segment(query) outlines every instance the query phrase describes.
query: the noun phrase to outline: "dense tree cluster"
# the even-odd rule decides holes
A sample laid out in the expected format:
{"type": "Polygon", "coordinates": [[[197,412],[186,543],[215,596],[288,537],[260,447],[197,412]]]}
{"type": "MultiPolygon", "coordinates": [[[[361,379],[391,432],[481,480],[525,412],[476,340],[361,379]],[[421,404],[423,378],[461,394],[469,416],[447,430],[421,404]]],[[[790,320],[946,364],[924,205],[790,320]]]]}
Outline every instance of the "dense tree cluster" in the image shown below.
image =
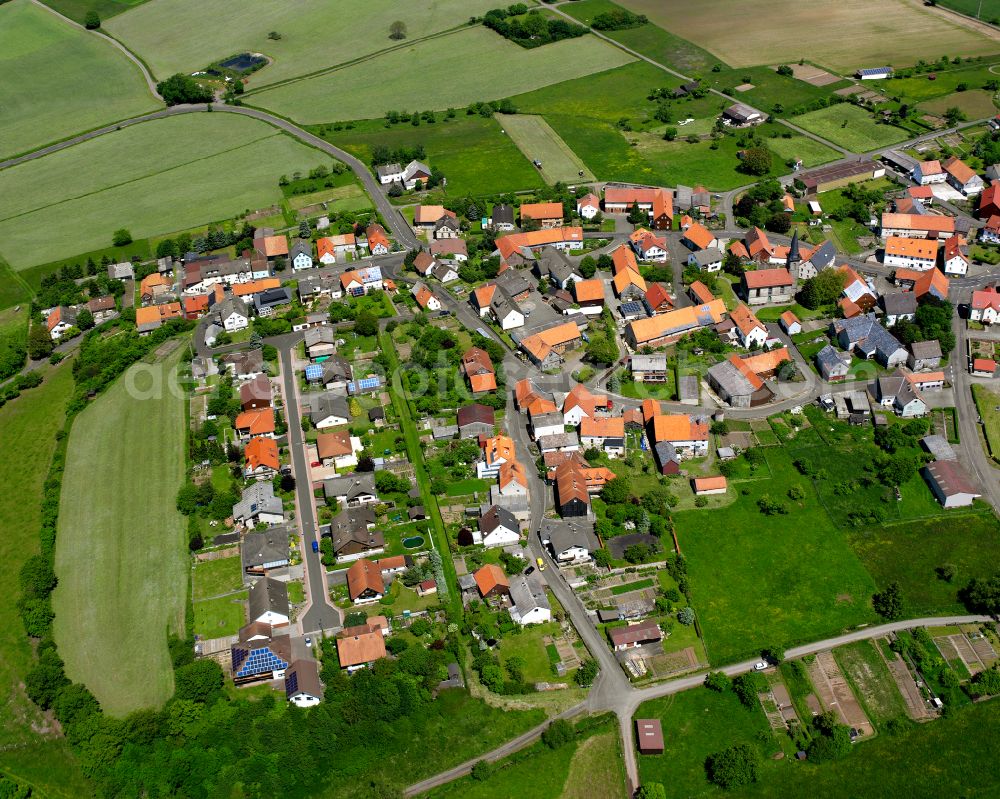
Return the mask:
{"type": "Polygon", "coordinates": [[[161,95],[168,106],[181,104],[208,103],[212,101],[213,97],[212,91],[202,85],[192,77],[181,73],[177,73],[157,84],[157,92],[161,95]]]}
{"type": "Polygon", "coordinates": [[[597,14],[591,21],[591,27],[597,30],[606,31],[620,30],[642,26],[648,22],[648,18],[641,14],[636,14],[621,8],[615,7],[608,11],[597,14]]]}
{"type": "Polygon", "coordinates": [[[537,9],[528,10],[526,4],[518,3],[505,8],[492,9],[484,15],[483,24],[504,37],[526,48],[537,47],[548,43],[581,36],[590,32],[587,27],[569,22],[561,18],[548,18],[537,9]]]}

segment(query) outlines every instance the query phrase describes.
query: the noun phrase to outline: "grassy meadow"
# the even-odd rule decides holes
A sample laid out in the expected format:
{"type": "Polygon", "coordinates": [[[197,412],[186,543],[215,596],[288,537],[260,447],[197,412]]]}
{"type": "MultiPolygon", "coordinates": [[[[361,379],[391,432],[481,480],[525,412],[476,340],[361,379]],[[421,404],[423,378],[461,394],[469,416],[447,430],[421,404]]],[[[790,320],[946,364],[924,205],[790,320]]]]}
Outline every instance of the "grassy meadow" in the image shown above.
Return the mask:
{"type": "Polygon", "coordinates": [[[622,0],[621,4],[634,12],[646,14],[652,22],[708,51],[732,66],[739,67],[795,61],[803,58],[848,75],[863,66],[879,65],[889,61],[902,66],[942,55],[978,56],[1000,52],[1000,39],[943,17],[905,0],[885,0],[877,4],[862,0],[843,0],[837,3],[811,4],[785,0],[751,0],[740,5],[739,16],[734,16],[731,0],[708,0],[698,4],[696,14],[677,3],[665,3],[660,0],[622,0]],[[795,31],[794,35],[784,37],[780,48],[775,48],[775,34],[780,31],[795,31]]]}
{"type": "Polygon", "coordinates": [[[13,622],[0,640],[0,771],[31,783],[44,795],[57,799],[86,796],[86,784],[67,743],[55,735],[45,717],[24,693],[23,680],[32,663],[32,646],[18,618],[16,607],[20,592],[19,571],[26,559],[39,550],[42,489],[56,444],[56,435],[63,423],[65,409],[74,385],[70,364],[47,370],[44,384],[0,408],[0,426],[4,442],[17,457],[6,458],[0,467],[7,490],[0,496],[0,524],[5,532],[0,542],[0,590],[6,615],[13,622]]]}
{"type": "Polygon", "coordinates": [[[542,163],[541,172],[548,183],[555,183],[561,181],[571,183],[581,180],[595,180],[594,176],[589,169],[548,124],[542,116],[517,114],[499,117],[498,121],[528,160],[538,159],[542,163]]]}
{"type": "Polygon", "coordinates": [[[887,721],[907,717],[906,705],[890,671],[872,641],[859,641],[834,650],[835,659],[849,682],[855,694],[869,718],[880,732],[887,721]]]}
{"type": "Polygon", "coordinates": [[[795,124],[853,152],[861,153],[873,150],[905,140],[910,134],[901,128],[876,122],[870,112],[853,105],[842,103],[798,116],[791,120],[795,124]]]}
{"type": "Polygon", "coordinates": [[[419,42],[404,49],[391,50],[375,58],[312,77],[261,90],[247,98],[247,102],[306,124],[379,117],[391,109],[441,110],[480,101],[493,100],[620,66],[634,59],[630,55],[592,36],[566,40],[527,50],[481,26],[465,29],[433,41],[419,42]],[[392,76],[392,80],[372,81],[372,75],[392,76]]]}
{"type": "Polygon", "coordinates": [[[138,68],[108,42],[72,26],[44,8],[25,0],[0,5],[0,75],[9,76],[0,82],[0,160],[111,122],[154,110],[162,105],[148,90],[138,68]]]}
{"type": "Polygon", "coordinates": [[[112,232],[121,227],[129,229],[136,240],[160,233],[183,230],[280,201],[279,176],[330,162],[329,157],[301,144],[264,123],[233,114],[189,114],[156,120],[129,127],[0,172],[0,253],[16,271],[111,244],[112,232]]]}
{"type": "Polygon", "coordinates": [[[221,0],[151,0],[106,24],[108,31],[140,55],[159,79],[177,72],[192,72],[232,55],[247,51],[264,54],[274,62],[253,75],[251,85],[260,86],[321,70],[465,24],[470,16],[482,14],[493,6],[489,0],[423,0],[403,5],[387,0],[341,0],[335,4],[321,0],[299,0],[292,11],[286,4],[260,0],[244,0],[236,14],[232,5],[221,0]],[[396,20],[405,23],[407,40],[398,44],[389,38],[389,25],[396,20]]]}
{"type": "Polygon", "coordinates": [[[45,0],[45,4],[59,13],[83,25],[88,12],[96,11],[103,22],[138,5],[142,4],[146,0],[45,0]]]}
{"type": "Polygon", "coordinates": [[[311,128],[314,133],[368,162],[375,146],[383,144],[391,148],[424,146],[429,164],[442,170],[448,182],[445,192],[456,196],[489,194],[537,188],[544,185],[542,178],[509,137],[502,134],[500,125],[493,117],[485,118],[475,115],[462,115],[450,120],[440,120],[433,125],[421,124],[418,128],[404,123],[387,129],[381,119],[357,122],[338,131],[328,125],[311,128]]]}
{"type": "Polygon", "coordinates": [[[55,614],[54,635],[70,678],[85,683],[108,713],[119,717],[133,710],[161,705],[171,694],[173,677],[167,646],[167,633],[183,633],[187,571],[183,519],[175,508],[175,496],[184,476],[184,395],[169,389],[167,376],[178,365],[183,347],[156,365],[137,364],[76,418],[70,436],[61,498],[55,569],[60,582],[52,597],[55,614]],[[162,389],[150,389],[150,379],[162,381],[162,389]]]}

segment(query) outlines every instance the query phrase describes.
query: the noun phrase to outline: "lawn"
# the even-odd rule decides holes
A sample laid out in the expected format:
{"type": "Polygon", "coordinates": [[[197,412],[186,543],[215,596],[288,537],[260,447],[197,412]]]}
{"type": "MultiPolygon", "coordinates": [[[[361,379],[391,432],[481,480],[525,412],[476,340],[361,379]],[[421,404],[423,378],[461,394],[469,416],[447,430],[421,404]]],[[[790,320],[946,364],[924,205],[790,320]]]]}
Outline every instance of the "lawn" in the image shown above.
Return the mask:
{"type": "Polygon", "coordinates": [[[381,117],[387,110],[413,108],[442,110],[482,100],[489,101],[624,65],[634,59],[615,47],[592,36],[570,39],[527,50],[483,27],[471,27],[448,35],[445,39],[416,43],[404,49],[388,51],[370,60],[264,90],[247,98],[249,104],[260,106],[305,124],[343,120],[381,117]],[[372,75],[392,75],[394,79],[372,82],[372,75]]]}
{"type": "Polygon", "coordinates": [[[709,755],[739,743],[748,743],[760,749],[763,738],[769,755],[778,749],[770,735],[765,716],[759,706],[749,709],[744,707],[733,692],[717,693],[701,686],[675,695],[642,703],[632,718],[655,718],[661,721],[666,749],[663,755],[638,755],[640,780],[657,782],[670,786],[670,796],[689,797],[716,791],[707,780],[704,763],[709,755]]]}
{"type": "Polygon", "coordinates": [[[0,73],[11,78],[0,82],[0,104],[3,132],[0,138],[0,160],[102,125],[161,107],[161,103],[149,92],[137,67],[109,43],[70,25],[45,9],[26,0],[16,0],[0,7],[0,73]]]}
{"type": "MultiPolygon", "coordinates": [[[[602,32],[607,36],[659,63],[685,74],[701,74],[709,72],[720,60],[699,47],[653,24],[649,23],[636,28],[602,32]]],[[[622,7],[607,0],[581,0],[577,2],[563,4],[561,9],[583,23],[588,25],[597,14],[622,7]]]]}
{"type": "Polygon", "coordinates": [[[1000,723],[1000,701],[995,700],[977,704],[926,724],[916,725],[901,735],[880,737],[869,743],[862,744],[842,760],[818,766],[782,762],[765,766],[759,782],[749,788],[728,792],[730,796],[753,798],[807,796],[817,799],[839,799],[845,796],[845,786],[849,786],[849,796],[887,799],[938,799],[942,797],[986,797],[1000,794],[1000,771],[984,764],[995,763],[1000,755],[1000,736],[991,733],[1000,723]]]}
{"type": "Polygon", "coordinates": [[[975,384],[971,387],[978,413],[983,420],[983,430],[989,454],[996,460],[1000,461],[1000,409],[1000,394],[983,385],[975,384]]]}
{"type": "Polygon", "coordinates": [[[240,628],[246,624],[246,613],[245,606],[248,596],[247,590],[237,593],[193,603],[194,623],[194,634],[206,638],[224,637],[238,634],[240,628]]]}
{"type": "Polygon", "coordinates": [[[34,659],[32,647],[17,616],[16,606],[20,594],[19,571],[25,560],[39,550],[40,505],[43,485],[56,444],[56,434],[63,423],[65,407],[73,388],[71,367],[67,365],[48,371],[44,384],[0,408],[0,425],[4,442],[17,457],[5,459],[0,467],[7,490],[0,497],[0,524],[6,532],[1,541],[0,595],[5,596],[6,617],[15,620],[0,641],[0,683],[4,697],[4,712],[0,721],[0,770],[32,783],[47,795],[60,798],[86,795],[86,786],[67,743],[61,738],[44,738],[35,731],[45,725],[45,717],[24,694],[23,680],[34,659]]]}
{"type": "Polygon", "coordinates": [[[1000,62],[1000,58],[995,56],[974,64],[955,65],[944,70],[935,69],[933,73],[914,74],[909,77],[896,77],[883,81],[865,81],[873,88],[891,97],[900,97],[903,102],[920,103],[954,93],[960,83],[965,83],[970,90],[981,89],[986,82],[998,79],[997,73],[991,71],[992,62],[1000,62]],[[932,81],[930,75],[935,76],[932,81]]]}
{"type": "Polygon", "coordinates": [[[550,666],[550,659],[542,640],[545,635],[559,636],[561,627],[556,621],[544,624],[531,626],[503,638],[499,648],[499,654],[502,665],[511,657],[518,656],[523,662],[524,683],[551,681],[555,676],[550,666]]]}
{"type": "Polygon", "coordinates": [[[907,718],[906,705],[888,668],[872,641],[860,641],[834,650],[835,659],[846,676],[869,718],[880,731],[884,730],[883,725],[892,718],[907,718]]]}
{"type": "Polygon", "coordinates": [[[623,0],[622,5],[638,13],[646,14],[652,22],[714,54],[734,67],[797,61],[802,58],[850,74],[862,65],[881,64],[889,60],[900,66],[940,54],[973,56],[997,53],[997,43],[985,35],[903,0],[887,0],[873,4],[865,0],[851,0],[818,6],[787,0],[754,0],[741,4],[739,19],[733,18],[731,0],[707,0],[698,5],[698,14],[679,13],[677,5],[655,0],[623,0]],[[794,30],[797,34],[778,51],[773,44],[775,30],[794,30]],[[933,51],[928,53],[928,41],[933,41],[933,51]]]}
{"type": "Polygon", "coordinates": [[[148,122],[115,132],[0,172],[0,254],[17,270],[109,245],[114,230],[125,227],[138,239],[228,218],[281,200],[278,177],[329,162],[329,158],[256,120],[218,113],[187,115],[148,122]]]}
{"type": "Polygon", "coordinates": [[[85,683],[108,713],[119,717],[133,710],[161,705],[173,692],[173,675],[167,644],[167,633],[183,633],[187,570],[183,517],[175,509],[175,498],[183,478],[185,444],[183,395],[166,389],[149,399],[139,392],[154,378],[168,384],[163,374],[177,367],[184,348],[179,348],[167,360],[155,366],[137,364],[76,418],[70,435],[60,505],[55,567],[59,582],[53,596],[55,638],[71,679],[85,683]]]}
{"type": "Polygon", "coordinates": [[[938,5],[951,9],[970,16],[988,21],[1000,19],[1000,0],[938,0],[938,5]]]}
{"type": "Polygon", "coordinates": [[[956,519],[948,517],[890,525],[849,533],[850,544],[880,588],[894,581],[901,585],[905,616],[916,616],[965,612],[956,592],[973,577],[989,577],[996,571],[995,564],[1000,562],[1000,523],[989,513],[963,515],[956,519]],[[948,563],[956,567],[957,575],[951,583],[938,578],[935,569],[948,563]]]}
{"type": "Polygon", "coordinates": [[[533,161],[537,159],[542,163],[541,173],[548,183],[564,182],[571,183],[581,180],[593,181],[595,178],[589,169],[548,124],[542,116],[517,114],[499,117],[498,121],[527,159],[533,161]]]}
{"type": "Polygon", "coordinates": [[[794,134],[788,138],[782,136],[766,139],[766,146],[784,162],[797,160],[801,159],[804,167],[813,167],[838,159],[841,154],[837,151],[810,138],[799,134],[794,134]]]}
{"type": "Polygon", "coordinates": [[[993,99],[995,93],[977,88],[969,91],[958,92],[933,99],[920,104],[919,109],[936,114],[942,115],[950,108],[957,107],[965,114],[967,119],[974,120],[993,116],[998,111],[993,99]]]}
{"type": "Polygon", "coordinates": [[[243,575],[240,556],[234,556],[197,563],[193,568],[193,597],[195,601],[232,592],[243,587],[243,575]]]}
{"type": "Polygon", "coordinates": [[[381,120],[366,121],[338,131],[329,125],[313,128],[313,132],[334,144],[351,152],[366,162],[370,160],[373,148],[382,144],[393,149],[421,145],[425,148],[428,164],[441,170],[447,179],[446,193],[453,196],[480,195],[533,189],[544,185],[542,178],[509,137],[502,134],[500,125],[492,117],[464,116],[415,127],[408,124],[386,128],[381,120]]]}
{"type": "Polygon", "coordinates": [[[705,78],[706,85],[720,90],[748,104],[778,115],[788,115],[797,113],[796,109],[805,110],[804,106],[817,100],[829,97],[835,90],[850,84],[846,79],[823,86],[816,86],[806,81],[790,76],[779,75],[776,70],[766,66],[726,70],[707,74],[705,78]],[[754,88],[737,92],[735,87],[750,83],[754,88]],[[775,110],[775,105],[780,105],[781,110],[775,110]]]}
{"type": "Polygon", "coordinates": [[[868,600],[876,587],[857,557],[823,511],[814,489],[799,476],[785,447],[765,450],[772,477],[741,484],[741,494],[733,504],[707,512],[696,510],[674,514],[680,546],[688,561],[693,607],[699,616],[709,657],[714,664],[751,656],[771,641],[783,644],[821,638],[872,618],[868,600]],[[758,509],[757,500],[764,496],[785,502],[788,514],[765,517],[758,509]],[[802,484],[806,497],[795,502],[784,495],[792,484],[802,484]]]}
{"type": "Polygon", "coordinates": [[[640,590],[644,588],[650,587],[654,584],[654,580],[650,578],[616,586],[611,589],[611,594],[616,596],[628,593],[632,591],[640,590]]]}
{"type": "Polygon", "coordinates": [[[112,17],[140,4],[146,0],[45,0],[45,4],[82,25],[85,21],[87,12],[96,11],[103,22],[112,17]]]}
{"type": "Polygon", "coordinates": [[[795,117],[791,121],[805,129],[854,152],[862,153],[902,141],[910,135],[904,130],[894,126],[877,123],[868,111],[846,103],[842,103],[795,117]]]}
{"type": "MultiPolygon", "coordinates": [[[[366,744],[359,744],[359,752],[338,750],[347,763],[354,757],[366,764],[365,781],[391,785],[415,782],[489,751],[542,722],[546,718],[542,710],[518,711],[498,709],[470,696],[466,690],[453,689],[442,692],[419,719],[407,724],[384,725],[379,731],[380,758],[369,760],[363,758],[361,750],[370,751],[366,744]],[[377,764],[368,769],[367,763],[377,764]]],[[[330,786],[320,795],[332,799],[355,799],[359,794],[357,781],[347,780],[330,786]]],[[[471,795],[463,791],[462,796],[466,799],[471,795]]],[[[496,796],[496,793],[486,793],[482,796],[496,796]]],[[[552,797],[551,792],[538,795],[552,797]]]]}
{"type": "Polygon", "coordinates": [[[405,47],[415,40],[464,24],[469,16],[481,14],[492,7],[489,0],[428,0],[404,6],[389,0],[344,0],[333,4],[322,0],[299,0],[292,14],[286,5],[262,0],[248,0],[240,5],[239,14],[232,14],[232,6],[220,0],[205,0],[195,3],[184,0],[153,0],[107,23],[106,29],[140,55],[160,80],[176,72],[191,72],[205,67],[212,62],[245,51],[264,53],[274,62],[253,75],[251,85],[263,85],[310,73],[379,52],[393,46],[405,47]],[[398,44],[389,39],[389,26],[396,19],[406,24],[407,41],[398,44]],[[278,33],[281,38],[269,38],[270,32],[278,33]]]}

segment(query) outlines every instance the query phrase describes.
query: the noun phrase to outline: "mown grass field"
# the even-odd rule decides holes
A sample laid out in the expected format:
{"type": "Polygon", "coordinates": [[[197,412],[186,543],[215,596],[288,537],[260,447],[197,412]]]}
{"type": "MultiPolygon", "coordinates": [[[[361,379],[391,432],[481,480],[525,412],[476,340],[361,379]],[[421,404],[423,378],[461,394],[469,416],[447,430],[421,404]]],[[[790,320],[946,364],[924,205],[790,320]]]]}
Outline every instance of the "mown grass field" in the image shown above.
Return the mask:
{"type": "Polygon", "coordinates": [[[156,120],[124,129],[0,172],[0,254],[17,270],[110,245],[113,231],[122,227],[129,229],[136,240],[160,233],[186,229],[274,203],[282,199],[277,179],[283,174],[330,163],[330,158],[255,120],[219,113],[202,113],[156,120]]]}
{"type": "Polygon", "coordinates": [[[179,363],[183,347],[168,358],[154,365],[137,364],[76,418],[70,434],[60,507],[55,569],[60,582],[53,596],[55,619],[54,634],[69,677],[86,684],[109,714],[120,716],[138,708],[159,706],[173,693],[173,675],[167,647],[167,633],[183,633],[188,574],[183,519],[175,508],[175,497],[184,475],[184,396],[168,389],[166,377],[179,363]],[[151,390],[150,377],[162,379],[162,390],[151,390]]]}
{"type": "Polygon", "coordinates": [[[234,591],[243,586],[243,576],[240,557],[235,556],[197,563],[193,568],[192,583],[192,596],[195,601],[234,591]]]}
{"type": "Polygon", "coordinates": [[[869,599],[876,586],[854,552],[823,510],[813,487],[796,472],[786,448],[773,446],[765,451],[772,478],[743,483],[740,496],[730,505],[707,512],[698,510],[675,513],[677,535],[688,564],[693,606],[700,619],[711,663],[724,663],[753,655],[769,642],[787,643],[821,638],[872,618],[869,599]],[[756,504],[764,495],[785,502],[788,510],[786,515],[764,516],[756,504]],[[801,485],[806,495],[802,500],[791,501],[785,496],[790,485],[801,485]]]}
{"type": "Polygon", "coordinates": [[[770,734],[765,715],[759,706],[752,709],[745,708],[733,692],[717,693],[702,686],[675,695],[643,703],[635,712],[634,718],[660,718],[664,735],[665,751],[663,755],[637,755],[641,782],[658,782],[670,787],[668,796],[688,797],[717,792],[706,777],[705,762],[709,755],[739,743],[749,743],[761,749],[761,737],[768,755],[779,749],[770,734]]]}
{"type": "Polygon", "coordinates": [[[416,43],[406,49],[392,50],[372,59],[313,77],[262,90],[246,98],[249,103],[308,124],[342,120],[380,117],[389,109],[443,110],[481,100],[493,100],[620,66],[634,59],[622,51],[592,36],[562,41],[527,50],[483,27],[472,27],[432,41],[416,43]],[[372,81],[372,75],[392,76],[391,80],[372,81]]]}
{"type": "Polygon", "coordinates": [[[144,0],[45,0],[45,4],[62,14],[83,25],[88,11],[96,11],[103,22],[146,1],[144,0]]]}
{"type": "Polygon", "coordinates": [[[497,120],[528,160],[532,161],[536,159],[542,162],[541,173],[548,183],[555,183],[561,181],[569,183],[586,180],[591,182],[596,178],[584,162],[578,157],[540,115],[504,115],[497,120]]]}
{"type": "Polygon", "coordinates": [[[299,0],[291,10],[286,4],[262,0],[245,0],[234,14],[234,6],[221,0],[204,0],[194,3],[183,0],[152,0],[108,22],[106,29],[140,55],[160,80],[176,72],[194,72],[217,60],[243,52],[260,52],[274,61],[251,77],[251,85],[258,86],[313,72],[353,60],[454,27],[464,25],[470,16],[481,14],[492,7],[490,0],[425,0],[403,5],[387,0],[341,0],[335,4],[321,0],[299,0]],[[398,19],[406,24],[407,42],[389,40],[389,25],[398,19]],[[279,40],[267,37],[272,31],[280,35],[279,40]]]}
{"type": "MultiPolygon", "coordinates": [[[[602,31],[605,35],[665,66],[671,67],[684,74],[703,74],[708,72],[717,64],[725,66],[720,60],[705,50],[651,23],[639,27],[614,31],[602,31]]],[[[622,7],[608,0],[579,0],[562,5],[560,9],[588,26],[596,15],[622,7]]]]}
{"type": "Polygon", "coordinates": [[[878,124],[868,111],[846,103],[842,103],[798,116],[790,120],[795,124],[853,152],[862,153],[908,139],[909,134],[903,129],[890,125],[878,124]]]}
{"type": "Polygon", "coordinates": [[[1000,19],[1000,0],[938,0],[938,5],[951,9],[972,17],[978,17],[985,21],[1000,19]]]}
{"type": "Polygon", "coordinates": [[[973,577],[988,577],[995,573],[995,564],[1000,562],[1000,524],[989,512],[896,524],[851,533],[849,539],[851,545],[881,589],[895,580],[901,587],[905,614],[913,617],[935,613],[964,613],[956,592],[973,577]],[[947,564],[956,566],[957,577],[950,583],[938,578],[936,569],[947,564]]]}
{"type": "Polygon", "coordinates": [[[0,6],[0,74],[8,76],[0,84],[0,160],[111,122],[156,109],[162,105],[148,90],[137,67],[106,41],[73,27],[49,11],[26,0],[16,0],[0,6]]]}
{"type": "Polygon", "coordinates": [[[842,760],[817,766],[786,761],[765,764],[760,781],[751,787],[728,792],[730,796],[752,799],[775,797],[807,796],[816,799],[840,799],[846,795],[887,799],[939,799],[943,797],[988,797],[1000,794],[1000,771],[990,766],[1000,757],[1000,737],[992,733],[1000,722],[1000,701],[993,698],[927,724],[915,725],[902,735],[884,736],[852,748],[852,753],[842,760]]]}
{"type": "Polygon", "coordinates": [[[731,0],[708,0],[698,5],[697,13],[690,13],[681,3],[658,0],[622,0],[622,5],[635,12],[646,14],[652,22],[710,52],[735,67],[794,61],[803,58],[848,74],[863,66],[892,62],[903,65],[943,54],[967,56],[986,55],[1000,51],[1000,41],[903,0],[885,0],[879,3],[857,0],[820,4],[799,3],[794,0],[753,0],[741,4],[738,16],[734,16],[731,0]],[[786,39],[778,52],[775,47],[775,32],[793,30],[795,35],[786,39]]]}
{"type": "Polygon", "coordinates": [[[249,593],[245,591],[224,596],[193,602],[193,616],[194,634],[206,638],[212,638],[236,635],[247,620],[245,606],[249,593]]]}
{"type": "Polygon", "coordinates": [[[801,159],[805,167],[817,166],[837,159],[841,154],[837,151],[810,138],[799,134],[794,134],[789,138],[778,137],[766,139],[766,146],[783,161],[801,159]]]}
{"type": "Polygon", "coordinates": [[[44,384],[0,408],[0,426],[4,443],[16,457],[5,458],[0,466],[0,473],[7,489],[0,497],[0,524],[5,532],[0,541],[0,594],[5,614],[11,622],[5,635],[0,638],[0,691],[3,697],[0,713],[0,771],[27,781],[50,797],[78,797],[87,794],[86,784],[67,743],[61,738],[39,733],[47,725],[43,715],[24,694],[23,681],[32,663],[32,646],[18,618],[16,607],[20,592],[19,571],[26,559],[39,550],[40,505],[43,485],[56,444],[56,434],[63,424],[65,407],[73,388],[71,366],[67,364],[47,371],[44,384]]]}
{"type": "Polygon", "coordinates": [[[390,148],[411,147],[421,143],[425,148],[428,163],[442,170],[448,182],[445,192],[457,196],[480,195],[537,188],[544,185],[542,178],[509,137],[502,134],[500,126],[493,118],[463,115],[451,120],[441,120],[433,125],[422,124],[418,128],[407,124],[387,128],[378,120],[355,123],[351,129],[334,130],[332,126],[320,126],[311,130],[330,142],[351,152],[366,162],[370,160],[373,147],[383,143],[390,148]]]}
{"type": "Polygon", "coordinates": [[[992,117],[998,111],[994,101],[994,93],[986,90],[975,89],[942,96],[920,104],[919,109],[936,114],[943,114],[952,107],[960,109],[966,116],[970,120],[992,117]]]}

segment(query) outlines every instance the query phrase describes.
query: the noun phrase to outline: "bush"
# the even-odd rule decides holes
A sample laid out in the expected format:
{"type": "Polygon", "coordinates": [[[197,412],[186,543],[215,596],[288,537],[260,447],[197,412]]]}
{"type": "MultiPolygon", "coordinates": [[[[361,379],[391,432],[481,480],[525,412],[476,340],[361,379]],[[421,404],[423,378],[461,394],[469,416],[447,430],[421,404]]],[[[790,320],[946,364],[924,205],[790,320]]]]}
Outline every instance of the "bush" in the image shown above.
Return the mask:
{"type": "Polygon", "coordinates": [[[84,25],[87,30],[93,30],[101,28],[101,22],[99,14],[95,11],[92,10],[87,12],[85,16],[84,25]]]}
{"type": "Polygon", "coordinates": [[[722,693],[728,690],[732,687],[732,683],[729,677],[719,670],[706,675],[704,682],[705,687],[711,690],[722,693]]]}
{"type": "Polygon", "coordinates": [[[470,772],[470,776],[477,781],[486,781],[492,776],[496,769],[494,764],[484,760],[481,760],[474,764],[470,772]]]}
{"type": "Polygon", "coordinates": [[[555,719],[541,735],[542,740],[549,748],[554,749],[560,748],[573,740],[575,736],[573,725],[565,719],[555,719]]]}
{"type": "Polygon", "coordinates": [[[729,789],[749,785],[758,780],[761,763],[761,758],[758,750],[749,744],[739,744],[730,747],[709,757],[706,763],[706,767],[710,781],[722,788],[729,789]]]}
{"type": "Polygon", "coordinates": [[[592,685],[599,672],[599,666],[596,660],[589,658],[583,661],[574,676],[574,678],[578,685],[585,687],[592,685]]]}

